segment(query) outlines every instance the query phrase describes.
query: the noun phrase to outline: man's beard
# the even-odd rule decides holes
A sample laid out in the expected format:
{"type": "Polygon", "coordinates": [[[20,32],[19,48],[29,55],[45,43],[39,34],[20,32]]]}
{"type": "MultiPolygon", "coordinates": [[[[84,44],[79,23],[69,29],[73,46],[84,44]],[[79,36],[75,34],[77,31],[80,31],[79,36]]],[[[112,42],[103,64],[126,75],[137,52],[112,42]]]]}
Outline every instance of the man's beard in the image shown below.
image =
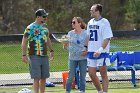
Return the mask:
{"type": "Polygon", "coordinates": [[[41,23],[45,23],[46,22],[45,19],[41,21],[41,23]]]}
{"type": "Polygon", "coordinates": [[[46,23],[43,21],[41,21],[41,23],[46,23]]]}

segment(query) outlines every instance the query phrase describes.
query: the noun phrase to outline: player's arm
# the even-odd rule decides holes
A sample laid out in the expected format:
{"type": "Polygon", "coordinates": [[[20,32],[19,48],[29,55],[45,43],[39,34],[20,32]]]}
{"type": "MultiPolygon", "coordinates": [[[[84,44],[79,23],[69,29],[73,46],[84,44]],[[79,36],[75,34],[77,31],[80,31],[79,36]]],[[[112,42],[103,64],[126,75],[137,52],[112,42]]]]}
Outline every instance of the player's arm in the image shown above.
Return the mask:
{"type": "Polygon", "coordinates": [[[104,39],[103,42],[101,46],[96,52],[97,55],[100,55],[101,53],[106,47],[110,41],[111,37],[113,37],[113,36],[110,24],[108,20],[104,20],[104,24],[105,24],[103,28],[104,30],[103,29],[102,34],[104,39]]]}
{"type": "Polygon", "coordinates": [[[108,38],[104,39],[104,40],[101,47],[95,52],[93,56],[95,57],[99,57],[102,52],[106,47],[110,41],[110,38],[108,38]]]}
{"type": "Polygon", "coordinates": [[[99,53],[101,53],[106,47],[110,41],[110,38],[108,38],[104,39],[104,40],[101,47],[96,51],[99,53]]]}
{"type": "Polygon", "coordinates": [[[110,38],[108,38],[104,39],[104,40],[101,47],[102,47],[104,50],[110,41],[110,38]]]}

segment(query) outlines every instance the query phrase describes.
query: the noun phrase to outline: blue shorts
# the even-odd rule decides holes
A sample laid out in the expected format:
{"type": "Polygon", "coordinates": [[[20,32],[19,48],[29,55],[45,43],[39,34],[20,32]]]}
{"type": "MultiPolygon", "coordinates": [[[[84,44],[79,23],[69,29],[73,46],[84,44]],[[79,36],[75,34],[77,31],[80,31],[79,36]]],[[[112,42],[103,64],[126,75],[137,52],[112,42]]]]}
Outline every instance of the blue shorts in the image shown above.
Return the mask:
{"type": "Polygon", "coordinates": [[[50,74],[49,71],[49,67],[48,56],[41,56],[31,55],[33,56],[29,56],[29,66],[30,74],[32,79],[44,79],[49,78],[50,74]]]}

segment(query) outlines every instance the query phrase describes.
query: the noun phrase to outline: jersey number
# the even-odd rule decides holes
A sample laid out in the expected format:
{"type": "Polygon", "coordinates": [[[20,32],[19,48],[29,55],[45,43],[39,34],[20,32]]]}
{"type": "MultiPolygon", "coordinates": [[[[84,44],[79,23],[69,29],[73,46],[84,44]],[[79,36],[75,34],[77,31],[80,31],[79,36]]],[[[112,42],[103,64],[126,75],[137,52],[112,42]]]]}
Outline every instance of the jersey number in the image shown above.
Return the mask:
{"type": "Polygon", "coordinates": [[[88,40],[93,41],[97,41],[98,39],[97,30],[90,30],[90,39],[88,40]]]}

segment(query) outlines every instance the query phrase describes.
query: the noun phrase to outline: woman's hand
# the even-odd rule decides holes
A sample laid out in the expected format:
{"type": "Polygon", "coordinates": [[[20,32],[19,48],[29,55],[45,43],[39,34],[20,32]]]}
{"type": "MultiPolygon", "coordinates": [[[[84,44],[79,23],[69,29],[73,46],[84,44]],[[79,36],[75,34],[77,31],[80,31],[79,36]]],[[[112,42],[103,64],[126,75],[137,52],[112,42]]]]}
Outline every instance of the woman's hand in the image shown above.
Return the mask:
{"type": "Polygon", "coordinates": [[[66,42],[64,43],[63,44],[63,48],[66,49],[68,48],[69,44],[70,43],[66,42]]]}
{"type": "Polygon", "coordinates": [[[54,51],[52,52],[50,52],[50,60],[52,61],[54,58],[54,51]]]}
{"type": "Polygon", "coordinates": [[[79,55],[82,56],[83,56],[83,57],[87,55],[87,51],[85,50],[86,51],[81,51],[83,52],[79,55]]]}

